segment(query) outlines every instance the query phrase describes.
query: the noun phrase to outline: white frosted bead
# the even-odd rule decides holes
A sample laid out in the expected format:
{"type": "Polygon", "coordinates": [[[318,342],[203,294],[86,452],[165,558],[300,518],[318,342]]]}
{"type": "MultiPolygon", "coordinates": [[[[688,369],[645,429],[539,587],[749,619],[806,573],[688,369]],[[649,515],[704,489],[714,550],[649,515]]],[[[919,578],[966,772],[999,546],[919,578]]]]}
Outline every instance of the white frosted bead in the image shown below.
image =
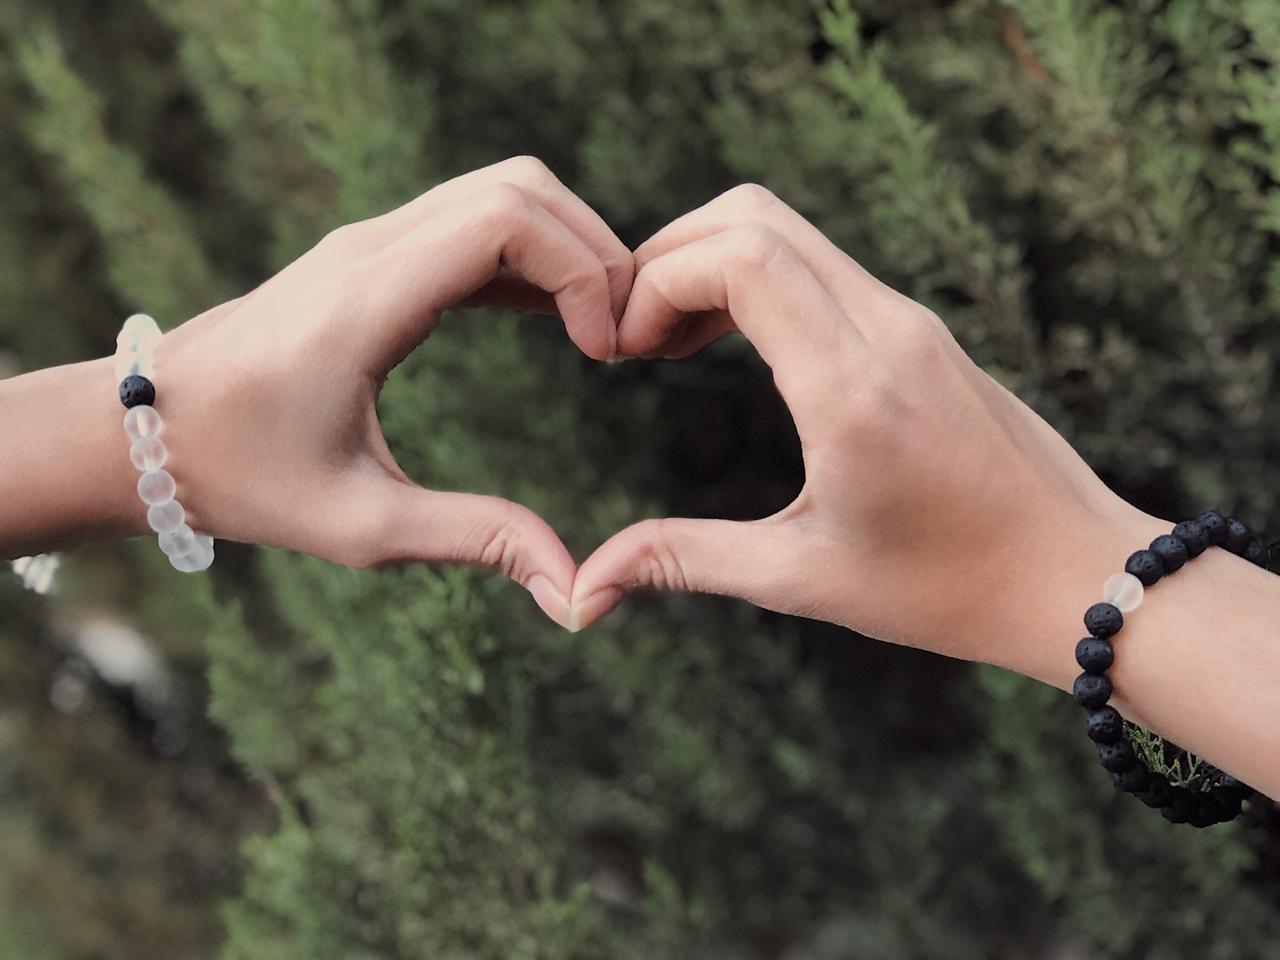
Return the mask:
{"type": "Polygon", "coordinates": [[[135,438],[130,448],[130,457],[135,467],[140,471],[156,470],[164,466],[167,461],[167,449],[164,444],[156,435],[135,438]]]}
{"type": "Polygon", "coordinates": [[[158,435],[162,430],[163,424],[159,414],[150,405],[139,405],[129,409],[124,418],[124,428],[129,437],[136,440],[141,437],[158,435]]]}
{"type": "Polygon", "coordinates": [[[174,530],[160,535],[158,539],[161,550],[172,559],[178,555],[195,552],[197,548],[196,536],[192,530],[187,524],[183,523],[174,530]]]}
{"type": "Polygon", "coordinates": [[[187,573],[200,572],[206,570],[212,565],[214,558],[213,539],[207,535],[195,534],[195,546],[186,552],[170,556],[171,565],[177,570],[187,573]]]}
{"type": "Polygon", "coordinates": [[[188,573],[195,573],[207,568],[201,566],[203,557],[194,553],[184,553],[169,558],[172,567],[179,572],[188,573]]]}
{"type": "Polygon", "coordinates": [[[161,338],[163,334],[155,320],[147,314],[138,313],[131,316],[125,321],[117,338],[117,348],[123,348],[135,343],[137,343],[150,350],[161,338]]]}
{"type": "Polygon", "coordinates": [[[185,511],[181,504],[174,498],[166,502],[150,506],[147,513],[148,525],[158,534],[164,534],[175,530],[184,525],[185,519],[185,511]]]}
{"type": "Polygon", "coordinates": [[[156,347],[163,335],[154,319],[144,314],[136,314],[127,319],[117,338],[117,347],[114,359],[115,378],[120,381],[133,374],[153,378],[153,356],[156,347]]]}
{"type": "Polygon", "coordinates": [[[1103,600],[1115,606],[1123,613],[1128,613],[1137,608],[1142,602],[1144,594],[1144,587],[1137,577],[1126,572],[1121,572],[1112,575],[1104,584],[1103,593],[1103,600]]]}
{"type": "Polygon", "coordinates": [[[176,483],[170,474],[162,469],[145,471],[139,478],[137,486],[138,495],[143,502],[149,505],[160,504],[172,499],[176,492],[176,483]]]}

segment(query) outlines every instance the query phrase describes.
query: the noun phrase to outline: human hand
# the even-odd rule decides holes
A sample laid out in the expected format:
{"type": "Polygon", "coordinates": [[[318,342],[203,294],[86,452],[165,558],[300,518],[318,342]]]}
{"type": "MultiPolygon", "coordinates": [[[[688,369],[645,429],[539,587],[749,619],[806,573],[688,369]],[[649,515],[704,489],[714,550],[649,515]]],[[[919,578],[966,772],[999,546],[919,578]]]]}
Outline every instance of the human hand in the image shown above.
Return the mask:
{"type": "Polygon", "coordinates": [[[559,313],[573,342],[595,360],[615,353],[617,325],[633,279],[633,255],[594,212],[537,161],[519,157],[447,182],[387,215],[339,228],[297,261],[247,296],[210,310],[163,337],[156,352],[156,382],[178,494],[193,528],[217,537],[297,549],[358,568],[412,560],[493,566],[529,589],[547,613],[563,623],[576,566],[549,525],[522,506],[494,497],[428,490],[414,484],[396,464],[381,433],[374,404],[388,372],[431,333],[444,310],[462,304],[495,304],[559,313]]]}
{"type": "Polygon", "coordinates": [[[619,329],[620,355],[684,358],[724,334],[738,329],[758,348],[794,418],[803,449],[806,481],[796,501],[774,516],[748,523],[703,519],[648,520],[616,534],[580,567],[572,598],[576,622],[584,626],[614,606],[625,590],[648,586],[742,597],[768,609],[836,622],[868,635],[962,657],[997,662],[1069,687],[1072,664],[1057,648],[1028,656],[1028,635],[1080,631],[1079,615],[1131,550],[1166,529],[1110,492],[1059,434],[969,359],[936,315],[876,280],[803,219],[761,187],[741,186],[669,225],[636,251],[636,280],[619,329]]]}

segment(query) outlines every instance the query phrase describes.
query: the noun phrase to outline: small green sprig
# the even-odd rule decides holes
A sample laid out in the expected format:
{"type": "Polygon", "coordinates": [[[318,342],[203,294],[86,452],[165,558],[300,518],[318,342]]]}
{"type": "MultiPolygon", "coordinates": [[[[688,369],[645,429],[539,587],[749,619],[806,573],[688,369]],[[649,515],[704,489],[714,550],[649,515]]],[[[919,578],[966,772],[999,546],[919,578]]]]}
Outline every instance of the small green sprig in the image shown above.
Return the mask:
{"type": "Polygon", "coordinates": [[[1217,784],[1221,775],[1218,770],[1206,761],[1164,739],[1158,735],[1126,720],[1124,724],[1125,733],[1134,746],[1136,752],[1153,773],[1163,774],[1174,786],[1183,786],[1193,790],[1207,791],[1217,784]]]}

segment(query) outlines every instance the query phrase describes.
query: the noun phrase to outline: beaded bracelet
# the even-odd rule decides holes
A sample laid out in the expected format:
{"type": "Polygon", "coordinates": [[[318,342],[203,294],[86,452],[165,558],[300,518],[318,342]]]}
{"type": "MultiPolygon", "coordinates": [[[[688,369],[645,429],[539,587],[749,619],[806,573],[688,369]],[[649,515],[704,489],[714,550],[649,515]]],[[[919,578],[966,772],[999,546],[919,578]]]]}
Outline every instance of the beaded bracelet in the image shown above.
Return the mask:
{"type": "Polygon", "coordinates": [[[176,482],[164,467],[168,459],[168,450],[159,436],[163,428],[161,417],[154,407],[155,389],[153,382],[154,348],[163,335],[153,318],[143,314],[135,314],[126,321],[118,337],[114,371],[120,380],[119,398],[127,410],[123,426],[131,441],[130,459],[141,474],[137,486],[138,495],[147,508],[148,525],[158,534],[159,546],[176,570],[189,573],[207,570],[214,560],[213,538],[193,531],[186,521],[185,510],[175,498],[176,482]]]}
{"type": "Polygon", "coordinates": [[[1215,544],[1258,565],[1267,567],[1268,548],[1239,520],[1211,511],[1174,526],[1171,533],[1157,537],[1148,548],[1136,551],[1127,559],[1124,572],[1112,575],[1104,585],[1104,601],[1090,607],[1083,618],[1090,635],[1078,641],[1075,658],[1084,671],[1073,683],[1073,698],[1087,710],[1087,735],[1097,746],[1100,762],[1112,775],[1115,786],[1161,812],[1168,821],[1202,827],[1232,820],[1241,812],[1242,801],[1254,792],[1252,788],[1202,762],[1193,770],[1187,752],[1178,748],[1179,784],[1172,783],[1164,773],[1155,772],[1133,748],[1120,713],[1107,704],[1114,689],[1106,672],[1115,658],[1111,641],[1124,624],[1124,615],[1139,607],[1145,590],[1215,544]]]}

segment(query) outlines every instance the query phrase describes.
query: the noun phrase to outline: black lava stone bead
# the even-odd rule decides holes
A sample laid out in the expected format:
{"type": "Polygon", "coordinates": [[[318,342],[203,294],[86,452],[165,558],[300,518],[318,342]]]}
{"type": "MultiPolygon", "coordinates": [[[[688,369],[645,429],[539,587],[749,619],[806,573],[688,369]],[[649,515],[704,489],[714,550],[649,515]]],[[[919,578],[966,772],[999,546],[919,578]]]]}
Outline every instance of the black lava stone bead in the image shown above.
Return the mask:
{"type": "Polygon", "coordinates": [[[1198,557],[1209,546],[1208,537],[1202,525],[1196,520],[1181,521],[1173,528],[1171,535],[1181,540],[1187,548],[1188,558],[1198,557]]]}
{"type": "Polygon", "coordinates": [[[119,393],[122,404],[127,408],[131,408],[141,405],[153,405],[155,398],[155,387],[148,378],[138,375],[132,375],[125,378],[120,384],[119,393]]]}
{"type": "Polygon", "coordinates": [[[1267,563],[1268,552],[1261,539],[1254,537],[1248,544],[1241,555],[1243,558],[1256,565],[1265,567],[1267,563]]]}
{"type": "Polygon", "coordinates": [[[1187,822],[1193,827],[1198,828],[1206,828],[1215,825],[1220,822],[1212,811],[1212,807],[1207,809],[1202,806],[1197,811],[1187,822]]]}
{"type": "Polygon", "coordinates": [[[1169,803],[1161,809],[1162,815],[1172,823],[1188,823],[1198,811],[1198,804],[1193,794],[1184,787],[1172,787],[1173,795],[1169,803]]]}
{"type": "Polygon", "coordinates": [[[1165,775],[1152,773],[1145,789],[1135,795],[1138,799],[1149,807],[1158,808],[1164,807],[1172,801],[1173,789],[1165,775]]]}
{"type": "Polygon", "coordinates": [[[1222,544],[1225,548],[1234,553],[1241,554],[1253,538],[1253,535],[1246,524],[1233,516],[1226,521],[1226,532],[1222,544]]]}
{"type": "Polygon", "coordinates": [[[1132,766],[1121,772],[1113,772],[1113,782],[1117,789],[1129,793],[1138,793],[1146,789],[1150,781],[1150,773],[1144,765],[1135,761],[1132,766]]]}
{"type": "Polygon", "coordinates": [[[1226,791],[1215,787],[1210,793],[1222,810],[1225,819],[1231,819],[1238,815],[1241,811],[1244,797],[1240,794],[1226,791]]]}
{"type": "Polygon", "coordinates": [[[1114,658],[1114,649],[1108,640],[1090,636],[1082,639],[1078,643],[1076,649],[1076,658],[1079,665],[1088,673],[1100,674],[1104,672],[1112,665],[1114,658]]]}
{"type": "Polygon", "coordinates": [[[1084,624],[1091,635],[1104,639],[1115,635],[1123,625],[1123,616],[1120,610],[1110,603],[1100,602],[1089,607],[1084,616],[1084,624]]]}
{"type": "Polygon", "coordinates": [[[1210,546],[1221,544],[1226,535],[1226,520],[1221,513],[1214,511],[1207,511],[1196,518],[1204,529],[1210,546]]]}
{"type": "Polygon", "coordinates": [[[1081,673],[1073,683],[1072,695],[1077,702],[1085,707],[1096,708],[1105,705],[1114,690],[1108,677],[1104,674],[1081,673]]]}
{"type": "Polygon", "coordinates": [[[1235,817],[1238,813],[1239,809],[1231,810],[1227,804],[1213,791],[1199,794],[1199,815],[1196,820],[1192,821],[1193,825],[1200,826],[1202,821],[1204,826],[1227,822],[1235,817]]]}
{"type": "Polygon", "coordinates": [[[1156,538],[1150,545],[1150,550],[1158,556],[1162,562],[1166,573],[1173,573],[1182,567],[1186,562],[1189,556],[1186,544],[1178,537],[1168,534],[1156,538]]]}
{"type": "Polygon", "coordinates": [[[1101,765],[1110,772],[1118,773],[1128,769],[1135,764],[1137,760],[1131,745],[1127,739],[1121,739],[1112,743],[1098,744],[1098,754],[1101,765]]]}
{"type": "Polygon", "coordinates": [[[1086,728],[1088,737],[1096,743],[1109,743],[1114,742],[1123,736],[1123,724],[1121,715],[1113,707],[1105,706],[1089,710],[1086,716],[1086,728]]]}
{"type": "Polygon", "coordinates": [[[1146,588],[1157,582],[1164,573],[1163,563],[1157,555],[1151,551],[1145,549],[1134,552],[1127,560],[1124,568],[1126,572],[1136,577],[1146,588]]]}

